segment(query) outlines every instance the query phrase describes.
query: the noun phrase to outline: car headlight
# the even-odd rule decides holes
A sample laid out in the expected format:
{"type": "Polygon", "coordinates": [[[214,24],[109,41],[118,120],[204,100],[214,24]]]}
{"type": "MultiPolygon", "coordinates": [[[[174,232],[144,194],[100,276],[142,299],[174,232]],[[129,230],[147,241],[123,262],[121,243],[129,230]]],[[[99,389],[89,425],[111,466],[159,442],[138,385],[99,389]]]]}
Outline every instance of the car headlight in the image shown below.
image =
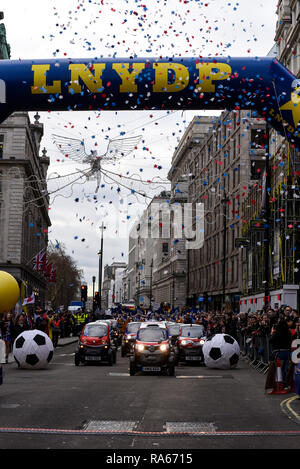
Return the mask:
{"type": "Polygon", "coordinates": [[[192,343],[192,341],[190,340],[182,340],[181,343],[181,345],[186,345],[192,343]]]}
{"type": "Polygon", "coordinates": [[[142,344],[138,344],[137,347],[138,351],[143,351],[144,349],[144,345],[142,344]]]}
{"type": "Polygon", "coordinates": [[[160,345],[160,350],[163,352],[167,351],[168,347],[168,345],[167,344],[164,344],[160,345]]]}
{"type": "Polygon", "coordinates": [[[206,342],[205,341],[204,339],[200,339],[200,345],[202,345],[206,342]]]}

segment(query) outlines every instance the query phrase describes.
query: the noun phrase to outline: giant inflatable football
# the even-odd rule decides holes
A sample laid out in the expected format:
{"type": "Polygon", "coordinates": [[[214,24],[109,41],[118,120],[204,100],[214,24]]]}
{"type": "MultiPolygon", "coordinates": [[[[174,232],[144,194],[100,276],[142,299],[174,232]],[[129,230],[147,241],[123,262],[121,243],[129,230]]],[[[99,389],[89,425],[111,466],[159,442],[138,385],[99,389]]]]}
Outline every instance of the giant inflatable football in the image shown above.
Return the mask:
{"type": "Polygon", "coordinates": [[[13,355],[19,367],[27,369],[38,369],[47,368],[53,356],[54,347],[52,342],[48,335],[39,330],[29,330],[21,333],[15,340],[13,348],[13,355]]]}
{"type": "Polygon", "coordinates": [[[234,368],[237,364],[239,359],[240,351],[239,345],[235,339],[231,336],[227,334],[216,334],[211,337],[207,339],[203,345],[203,352],[205,365],[209,368],[227,369],[234,368]]]}

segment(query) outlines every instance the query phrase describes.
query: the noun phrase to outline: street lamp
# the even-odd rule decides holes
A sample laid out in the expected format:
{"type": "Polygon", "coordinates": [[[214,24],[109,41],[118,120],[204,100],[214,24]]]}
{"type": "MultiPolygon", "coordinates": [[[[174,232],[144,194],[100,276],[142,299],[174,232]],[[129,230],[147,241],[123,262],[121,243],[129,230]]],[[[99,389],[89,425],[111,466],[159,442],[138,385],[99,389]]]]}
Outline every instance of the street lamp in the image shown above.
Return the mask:
{"type": "Polygon", "coordinates": [[[94,307],[95,293],[95,285],[96,277],[94,276],[92,277],[93,289],[93,309],[94,311],[94,307]]]}
{"type": "Polygon", "coordinates": [[[128,297],[127,300],[129,301],[131,298],[131,293],[130,286],[131,280],[129,276],[128,280],[128,284],[127,297],[128,297]]]}
{"type": "Polygon", "coordinates": [[[270,223],[271,219],[270,200],[271,183],[270,166],[270,130],[269,125],[267,122],[266,131],[266,153],[265,180],[265,184],[263,184],[263,195],[264,199],[262,205],[262,211],[263,217],[265,221],[264,244],[264,276],[265,284],[264,288],[265,294],[265,302],[264,306],[268,305],[268,298],[270,294],[270,256],[269,252],[270,246],[270,223]]]}
{"type": "Polygon", "coordinates": [[[152,297],[153,281],[153,258],[152,258],[150,266],[150,312],[152,309],[152,297]]]}
{"type": "Polygon", "coordinates": [[[223,307],[225,307],[226,289],[226,261],[227,235],[227,205],[229,201],[229,199],[224,189],[224,197],[221,201],[223,204],[223,255],[222,276],[222,297],[223,307]]]}
{"type": "Polygon", "coordinates": [[[101,247],[98,253],[99,259],[99,265],[98,282],[99,302],[99,310],[101,310],[102,304],[102,280],[103,260],[103,232],[106,228],[102,221],[101,230],[101,247]]]}

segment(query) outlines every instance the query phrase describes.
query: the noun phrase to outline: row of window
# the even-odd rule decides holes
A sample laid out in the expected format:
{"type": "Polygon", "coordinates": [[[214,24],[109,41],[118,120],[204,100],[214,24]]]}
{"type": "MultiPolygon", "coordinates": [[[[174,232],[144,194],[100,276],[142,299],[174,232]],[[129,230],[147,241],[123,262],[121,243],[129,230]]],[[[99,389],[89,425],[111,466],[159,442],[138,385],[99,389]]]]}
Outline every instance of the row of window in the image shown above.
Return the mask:
{"type": "MultiPolygon", "coordinates": [[[[204,265],[208,262],[222,260],[223,258],[223,250],[224,234],[222,230],[219,234],[213,236],[206,240],[204,246],[200,249],[190,250],[190,263],[191,267],[195,267],[199,266],[204,265]]],[[[238,232],[238,224],[236,224],[231,228],[227,229],[226,244],[226,256],[232,255],[233,252],[236,251],[235,243],[235,239],[239,237],[238,232]]]]}
{"type": "MultiPolygon", "coordinates": [[[[223,283],[223,261],[218,263],[214,263],[190,273],[190,279],[189,277],[191,291],[206,291],[215,290],[222,287],[223,283]]],[[[239,271],[239,259],[237,255],[227,260],[226,259],[225,278],[225,283],[228,288],[230,283],[236,285],[239,280],[240,276],[239,271]]]]}

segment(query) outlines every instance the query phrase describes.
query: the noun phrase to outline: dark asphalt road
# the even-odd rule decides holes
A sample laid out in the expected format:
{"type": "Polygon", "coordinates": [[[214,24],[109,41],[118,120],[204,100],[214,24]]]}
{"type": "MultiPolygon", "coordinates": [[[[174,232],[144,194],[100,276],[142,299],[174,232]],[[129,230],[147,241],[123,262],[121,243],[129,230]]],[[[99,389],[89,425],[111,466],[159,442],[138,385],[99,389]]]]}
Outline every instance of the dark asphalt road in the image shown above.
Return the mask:
{"type": "Polygon", "coordinates": [[[168,449],[176,450],[213,449],[299,449],[300,435],[300,402],[289,402],[295,395],[273,396],[266,395],[264,391],[265,376],[250,368],[242,359],[235,370],[215,370],[197,366],[177,366],[175,377],[148,375],[129,376],[129,358],[121,358],[119,351],[117,364],[111,367],[103,364],[75,367],[74,359],[75,344],[56,348],[53,360],[47,370],[20,370],[14,362],[4,366],[4,383],[0,388],[0,449],[42,449],[49,448],[126,450],[147,449],[157,451],[168,449]],[[289,398],[287,405],[281,404],[289,398]],[[287,408],[292,412],[286,413],[287,408]]]}

